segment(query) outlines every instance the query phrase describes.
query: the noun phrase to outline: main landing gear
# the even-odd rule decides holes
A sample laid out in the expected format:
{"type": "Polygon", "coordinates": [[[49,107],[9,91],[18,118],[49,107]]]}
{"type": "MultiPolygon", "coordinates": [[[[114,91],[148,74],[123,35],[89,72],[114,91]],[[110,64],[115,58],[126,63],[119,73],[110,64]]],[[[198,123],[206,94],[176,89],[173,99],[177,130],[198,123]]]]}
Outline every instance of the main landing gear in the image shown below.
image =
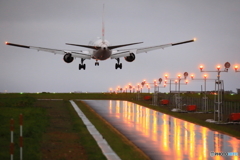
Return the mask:
{"type": "Polygon", "coordinates": [[[120,62],[120,59],[118,58],[116,58],[117,62],[115,65],[115,69],[119,69],[118,68],[122,69],[122,63],[118,63],[120,62]]]}
{"type": "Polygon", "coordinates": [[[86,64],[83,64],[83,61],[86,59],[81,58],[81,64],[79,64],[79,70],[83,69],[84,71],[86,68],[86,64]]]}

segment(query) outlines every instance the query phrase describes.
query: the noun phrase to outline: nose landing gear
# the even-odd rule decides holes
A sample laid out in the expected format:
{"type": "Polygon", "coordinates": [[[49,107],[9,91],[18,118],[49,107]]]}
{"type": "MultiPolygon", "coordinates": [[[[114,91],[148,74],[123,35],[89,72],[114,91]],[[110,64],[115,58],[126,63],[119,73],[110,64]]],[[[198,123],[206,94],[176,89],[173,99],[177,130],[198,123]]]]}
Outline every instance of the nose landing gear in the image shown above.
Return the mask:
{"type": "Polygon", "coordinates": [[[95,63],[95,66],[99,66],[99,62],[97,60],[95,63]]]}

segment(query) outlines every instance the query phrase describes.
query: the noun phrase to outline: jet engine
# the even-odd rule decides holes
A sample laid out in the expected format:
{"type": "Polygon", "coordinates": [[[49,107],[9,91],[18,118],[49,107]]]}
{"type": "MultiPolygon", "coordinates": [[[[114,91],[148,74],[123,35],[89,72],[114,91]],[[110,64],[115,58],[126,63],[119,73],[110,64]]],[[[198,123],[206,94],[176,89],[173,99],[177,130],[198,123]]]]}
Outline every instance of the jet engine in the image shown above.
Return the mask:
{"type": "Polygon", "coordinates": [[[63,60],[67,63],[71,63],[74,59],[70,53],[68,53],[64,55],[63,60]]]}
{"type": "Polygon", "coordinates": [[[135,54],[134,53],[130,53],[130,56],[124,57],[127,62],[133,62],[135,59],[135,54]]]}

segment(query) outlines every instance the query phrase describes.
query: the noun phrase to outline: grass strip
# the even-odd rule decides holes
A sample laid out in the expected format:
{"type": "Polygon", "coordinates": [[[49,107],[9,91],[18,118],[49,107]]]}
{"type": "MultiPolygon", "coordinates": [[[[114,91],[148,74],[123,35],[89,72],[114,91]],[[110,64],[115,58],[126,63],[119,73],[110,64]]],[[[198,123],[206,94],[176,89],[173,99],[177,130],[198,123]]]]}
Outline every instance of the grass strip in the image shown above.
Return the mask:
{"type": "Polygon", "coordinates": [[[94,160],[98,159],[101,160],[106,160],[105,156],[102,154],[101,150],[97,145],[95,141],[89,133],[87,129],[80,118],[79,118],[69,101],[62,100],[54,101],[46,100],[37,101],[39,105],[46,109],[50,122],[43,139],[42,146],[42,159],[64,159],[81,160],[85,159],[94,160]]]}
{"type": "Polygon", "coordinates": [[[149,157],[147,156],[138,148],[130,141],[123,135],[118,131],[110,124],[100,116],[93,110],[87,105],[84,102],[80,101],[76,101],[75,103],[77,104],[79,108],[83,111],[86,116],[96,128],[102,135],[107,141],[108,143],[120,158],[124,160],[130,160],[135,159],[142,160],[149,159],[149,157]]]}
{"type": "Polygon", "coordinates": [[[103,154],[101,150],[98,146],[96,141],[95,140],[89,132],[83,122],[79,117],[69,101],[68,100],[67,107],[67,108],[71,117],[73,124],[73,128],[72,128],[74,132],[78,134],[81,138],[80,137],[79,142],[81,145],[85,150],[86,155],[88,160],[97,160],[95,159],[102,160],[106,160],[106,158],[103,154]]]}

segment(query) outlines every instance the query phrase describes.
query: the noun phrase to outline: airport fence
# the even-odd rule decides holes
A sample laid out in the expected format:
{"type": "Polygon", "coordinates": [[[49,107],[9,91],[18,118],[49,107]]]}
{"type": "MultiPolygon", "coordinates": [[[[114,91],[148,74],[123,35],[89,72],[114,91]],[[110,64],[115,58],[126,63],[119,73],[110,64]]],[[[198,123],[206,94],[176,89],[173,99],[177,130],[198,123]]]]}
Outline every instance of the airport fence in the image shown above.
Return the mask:
{"type": "MultiPolygon", "coordinates": [[[[214,110],[214,105],[217,105],[214,99],[206,98],[208,99],[204,100],[204,97],[200,96],[198,97],[184,96],[180,96],[180,100],[178,99],[177,98],[177,94],[168,94],[158,93],[156,97],[156,94],[152,94],[152,100],[148,101],[153,105],[158,106],[165,106],[169,108],[169,109],[176,108],[176,106],[181,106],[182,110],[186,109],[186,106],[191,105],[196,105],[197,107],[197,111],[202,112],[202,111],[213,112],[214,110]],[[162,105],[160,101],[164,99],[170,100],[168,101],[170,102],[166,105],[162,105]],[[206,100],[206,105],[205,103],[206,100]]],[[[228,101],[223,100],[221,104],[222,106],[222,114],[227,115],[228,115],[231,113],[240,113],[240,102],[228,101]]],[[[144,100],[144,96],[146,95],[136,95],[136,99],[139,100],[144,100]]]]}

